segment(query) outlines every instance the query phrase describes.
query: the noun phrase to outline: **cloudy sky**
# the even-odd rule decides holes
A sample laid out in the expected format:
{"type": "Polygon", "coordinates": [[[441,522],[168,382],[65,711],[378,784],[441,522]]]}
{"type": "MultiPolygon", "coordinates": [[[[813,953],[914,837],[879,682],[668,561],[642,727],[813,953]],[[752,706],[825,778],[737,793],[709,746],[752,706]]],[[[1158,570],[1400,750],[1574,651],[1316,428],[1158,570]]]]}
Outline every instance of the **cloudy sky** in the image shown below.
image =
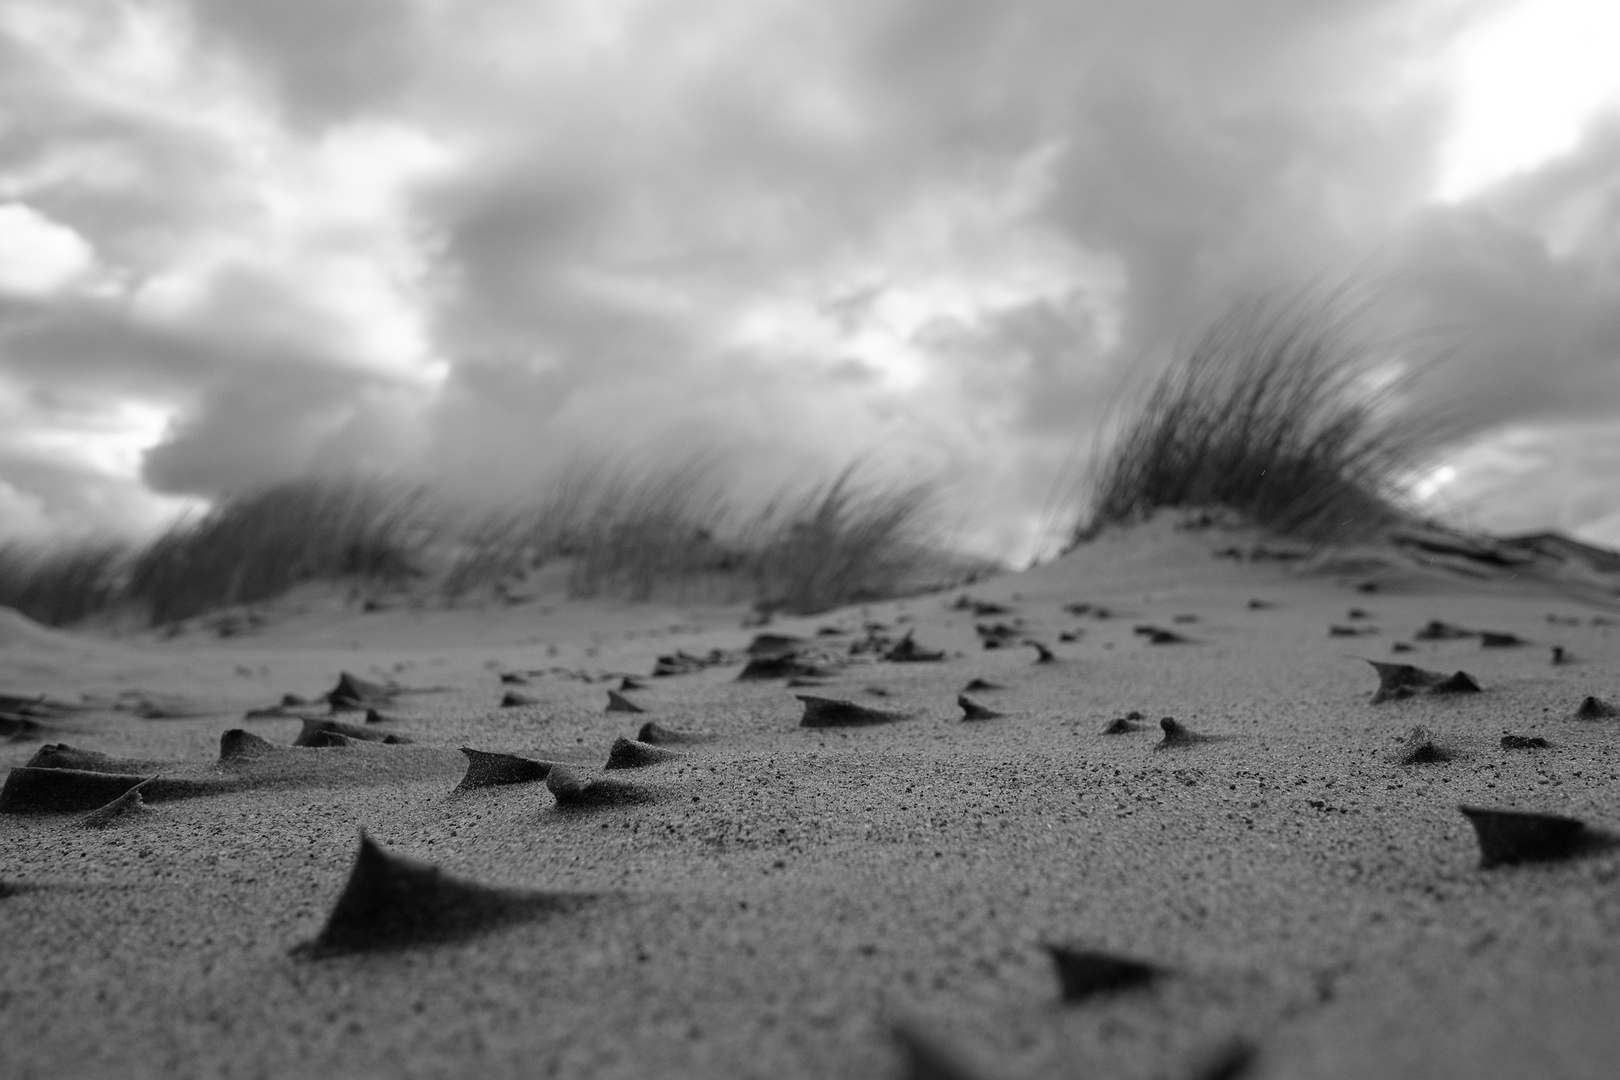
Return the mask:
{"type": "Polygon", "coordinates": [[[1056,487],[1072,474],[1119,383],[1237,294],[1320,275],[1368,274],[1398,300],[1387,317],[1408,327],[1445,329],[1453,354],[1424,391],[1461,419],[1468,436],[1423,484],[1437,507],[1466,524],[1501,529],[1555,526],[1620,543],[1620,7],[1608,0],[295,0],[0,0],[0,536],[150,528],[199,497],[314,470],[397,470],[492,495],[519,490],[572,453],[715,446],[771,476],[808,476],[864,453],[890,470],[947,477],[950,503],[984,545],[1025,552],[1056,487]]]}

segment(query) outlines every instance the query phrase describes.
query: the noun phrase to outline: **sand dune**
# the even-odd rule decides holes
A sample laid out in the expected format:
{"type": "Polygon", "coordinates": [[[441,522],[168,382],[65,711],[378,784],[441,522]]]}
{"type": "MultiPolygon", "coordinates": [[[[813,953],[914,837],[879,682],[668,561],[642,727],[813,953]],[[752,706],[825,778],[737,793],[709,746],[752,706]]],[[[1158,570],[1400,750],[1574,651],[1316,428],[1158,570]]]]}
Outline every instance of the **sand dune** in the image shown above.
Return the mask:
{"type": "Polygon", "coordinates": [[[1313,552],[1220,524],[1188,530],[1167,517],[1104,535],[1050,565],[959,591],[775,622],[753,653],[741,609],[537,602],[484,613],[409,611],[285,620],[244,638],[107,641],[0,619],[0,693],[85,706],[0,745],[18,811],[0,813],[0,1074],[19,1077],[172,1076],[1171,1077],[1606,1076],[1620,1057],[1620,849],[1620,719],[1585,702],[1620,700],[1613,580],[1542,552],[1471,551],[1440,536],[1355,551],[1313,552]],[[321,698],[344,672],[391,689],[386,708],[330,713],[321,698]],[[131,705],[143,693],[227,711],[158,719],[131,705]],[[84,829],[101,796],[128,797],[122,812],[84,829]],[[1463,671],[1478,692],[1433,692],[1463,671]],[[247,720],[291,692],[306,701],[247,720]],[[534,703],[501,707],[514,687],[534,703]]]}

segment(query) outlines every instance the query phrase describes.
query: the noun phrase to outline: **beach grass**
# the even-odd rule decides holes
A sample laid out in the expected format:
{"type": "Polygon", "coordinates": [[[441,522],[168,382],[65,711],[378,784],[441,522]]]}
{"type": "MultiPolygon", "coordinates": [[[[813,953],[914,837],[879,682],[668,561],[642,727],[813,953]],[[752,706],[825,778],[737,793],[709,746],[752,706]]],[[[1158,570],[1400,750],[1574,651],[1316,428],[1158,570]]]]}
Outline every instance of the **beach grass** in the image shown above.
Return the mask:
{"type": "Polygon", "coordinates": [[[1108,449],[1095,455],[1086,510],[1071,539],[1078,543],[1105,526],[1139,521],[1160,508],[1225,507],[1274,532],[1320,543],[1355,541],[1411,517],[1404,486],[1446,434],[1442,425],[1408,416],[1400,407],[1426,362],[1376,339],[1365,324],[1370,302],[1345,288],[1312,288],[1246,299],[1221,315],[1151,383],[1136,407],[1108,427],[1116,433],[1108,449]]]}
{"type": "Polygon", "coordinates": [[[9,607],[42,624],[57,626],[70,625],[118,604],[122,598],[121,580],[128,555],[125,545],[108,542],[83,542],[45,548],[18,542],[0,546],[0,607],[9,607]]]}
{"type": "Polygon", "coordinates": [[[177,523],[131,555],[123,591],[125,600],[144,607],[154,625],[173,622],[224,607],[268,601],[305,582],[353,580],[397,585],[419,575],[421,551],[434,536],[435,527],[424,490],[379,481],[309,478],[282,483],[224,499],[198,519],[177,523]]]}
{"type": "Polygon", "coordinates": [[[788,489],[758,503],[732,497],[725,461],[716,453],[697,453],[660,462],[583,458],[562,471],[528,500],[494,510],[457,511],[451,501],[423,488],[374,479],[304,478],[222,498],[206,513],[176,523],[146,543],[85,542],[45,548],[14,544],[0,548],[0,603],[47,625],[68,626],[105,613],[131,613],[153,626],[169,625],[224,609],[269,602],[308,582],[344,584],[361,596],[387,590],[451,605],[490,596],[521,598],[531,575],[548,565],[563,565],[568,595],[575,598],[749,600],[765,611],[801,614],[956,582],[984,566],[952,558],[927,523],[932,493],[927,485],[889,485],[866,479],[854,464],[824,483],[788,489]]]}

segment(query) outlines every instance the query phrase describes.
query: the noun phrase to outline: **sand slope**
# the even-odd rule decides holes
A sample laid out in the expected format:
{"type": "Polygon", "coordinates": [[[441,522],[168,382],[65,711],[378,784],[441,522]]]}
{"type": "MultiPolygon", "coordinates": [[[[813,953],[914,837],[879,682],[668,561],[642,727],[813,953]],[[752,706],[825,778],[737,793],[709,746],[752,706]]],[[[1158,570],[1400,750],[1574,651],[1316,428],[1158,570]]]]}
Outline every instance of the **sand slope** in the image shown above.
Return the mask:
{"type": "MultiPolygon", "coordinates": [[[[870,622],[948,655],[943,662],[889,663],[864,652],[812,687],[736,679],[748,641],[739,610],[557,604],[439,615],[401,611],[223,641],[111,643],[5,625],[0,690],[91,696],[108,707],[64,718],[55,741],[164,765],[175,777],[244,776],[213,764],[222,731],[239,727],[286,747],[302,728],[297,717],[242,721],[241,708],[328,688],[341,670],[436,691],[395,697],[378,727],[414,741],[279,752],[274,781],[157,802],[105,829],[81,828],[78,814],[0,815],[0,1073],[9,1076],[897,1076],[905,1058],[889,1029],[899,1019],[982,1077],[1192,1077],[1235,1044],[1254,1047],[1251,1077],[1609,1076],[1620,1055],[1620,853],[1486,870],[1460,804],[1548,811],[1620,831],[1620,719],[1575,719],[1586,695],[1620,701],[1620,649],[1598,581],[1575,599],[1505,570],[1480,576],[1387,550],[1340,562],[1248,557],[1263,538],[1218,528],[1182,532],[1166,521],[1101,538],[1048,567],[975,585],[970,599],[1007,610],[977,615],[952,592],[771,625],[842,656],[870,622]],[[582,897],[416,946],[315,956],[291,951],[320,934],[354,863],[361,828],[383,849],[440,866],[443,896],[582,897]],[[540,780],[458,793],[463,746],[561,763],[633,786],[638,800],[564,811],[540,780]],[[1162,976],[1065,1005],[1047,943],[1146,961],[1162,976]],[[1369,703],[1379,680],[1364,657],[1474,675],[1483,692],[1369,703]],[[712,737],[648,768],[600,771],[612,743],[647,721],[712,737]],[[797,693],[846,700],[906,717],[867,726],[803,729],[797,693]],[[144,720],[128,706],[134,687],[215,707],[215,715],[144,720]],[[647,679],[660,653],[729,650],[733,662],[684,675],[647,679]],[[1485,648],[1478,637],[1413,640],[1435,620],[1517,635],[1526,645],[1485,648]],[[637,672],[647,688],[625,692],[646,714],[605,713],[611,672],[637,672]],[[1450,760],[1402,766],[1402,738],[1420,724],[1450,760]],[[967,723],[956,698],[972,677],[1003,687],[968,694],[1001,717],[967,723]],[[1156,750],[1163,716],[1208,739],[1156,750]],[[1547,749],[1503,750],[1503,733],[1547,739],[1547,749]],[[1135,710],[1138,730],[1104,736],[1104,725],[1135,710]],[[1164,629],[1188,641],[1155,645],[1137,626],[1164,629]],[[498,707],[508,690],[537,704],[498,707]]],[[[41,747],[39,737],[0,746],[0,763],[18,767],[41,747]]]]}

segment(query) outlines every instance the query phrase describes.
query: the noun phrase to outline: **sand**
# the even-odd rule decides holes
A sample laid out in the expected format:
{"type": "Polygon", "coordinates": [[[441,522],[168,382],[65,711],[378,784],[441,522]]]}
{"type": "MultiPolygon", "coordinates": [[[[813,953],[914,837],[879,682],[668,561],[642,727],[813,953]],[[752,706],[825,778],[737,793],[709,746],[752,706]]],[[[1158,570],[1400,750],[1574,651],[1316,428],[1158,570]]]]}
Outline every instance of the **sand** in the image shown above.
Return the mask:
{"type": "Polygon", "coordinates": [[[1620,648],[1603,595],[1505,569],[1483,575],[1380,551],[1313,563],[1214,557],[1257,538],[1222,528],[1184,531],[1163,520],[1097,540],[1055,563],[965,590],[1007,612],[977,617],[950,592],[771,624],[839,655],[874,622],[947,659],[893,664],[868,651],[805,687],[781,678],[737,682],[751,637],[740,608],[542,601],[482,611],[286,615],[240,637],[102,638],[45,631],[13,616],[0,623],[0,689],[102,703],[0,748],[0,766],[22,766],[47,740],[155,764],[159,777],[233,782],[199,794],[153,799],[97,829],[76,813],[0,815],[0,1073],[8,1077],[254,1076],[904,1077],[907,1037],[980,1078],[1202,1077],[1223,1060],[1249,1077],[1612,1077],[1620,1051],[1620,851],[1594,848],[1574,858],[1488,868],[1461,805],[1552,812],[1620,833],[1620,720],[1574,718],[1586,695],[1620,701],[1620,648]],[[465,884],[499,890],[501,918],[413,938],[411,909],[377,948],[313,950],[355,864],[362,829],[381,850],[440,868],[450,898],[465,884]],[[245,709],[329,689],[341,671],[434,690],[395,697],[380,725],[412,742],[293,749],[299,718],[242,720],[245,709]],[[541,779],[453,793],[468,765],[460,747],[517,755],[632,786],[637,800],[564,810],[541,779]],[[1048,945],[1149,966],[1156,977],[1068,1000],[1048,945]],[[1380,682],[1368,658],[1473,675],[1482,692],[1370,701],[1380,682]],[[667,761],[604,773],[610,747],[648,722],[700,736],[667,761]],[[903,715],[886,723],[805,728],[801,694],[903,715]],[[217,712],[156,720],[107,706],[133,689],[217,712]],[[1526,645],[1486,649],[1479,638],[1413,641],[1431,619],[1520,636],[1526,645]],[[221,733],[240,727],[278,746],[247,765],[216,765],[221,733]],[[678,649],[732,661],[679,677],[648,678],[658,655],[678,649]],[[969,694],[998,717],[965,721],[957,697],[973,677],[1002,686],[969,694]],[[1397,763],[1417,725],[1448,760],[1397,763]],[[605,711],[623,672],[646,685],[623,693],[646,713],[605,711]],[[1007,646],[985,650],[974,623],[1013,626],[1007,646]],[[1161,748],[1164,716],[1200,738],[1161,748]],[[1505,750],[1503,734],[1546,738],[1547,749],[1505,750]],[[1154,645],[1138,626],[1169,630],[1188,641],[1154,645]],[[1132,711],[1142,715],[1124,735],[1101,730],[1132,711]],[[539,704],[500,708],[511,689],[539,704]]]}

